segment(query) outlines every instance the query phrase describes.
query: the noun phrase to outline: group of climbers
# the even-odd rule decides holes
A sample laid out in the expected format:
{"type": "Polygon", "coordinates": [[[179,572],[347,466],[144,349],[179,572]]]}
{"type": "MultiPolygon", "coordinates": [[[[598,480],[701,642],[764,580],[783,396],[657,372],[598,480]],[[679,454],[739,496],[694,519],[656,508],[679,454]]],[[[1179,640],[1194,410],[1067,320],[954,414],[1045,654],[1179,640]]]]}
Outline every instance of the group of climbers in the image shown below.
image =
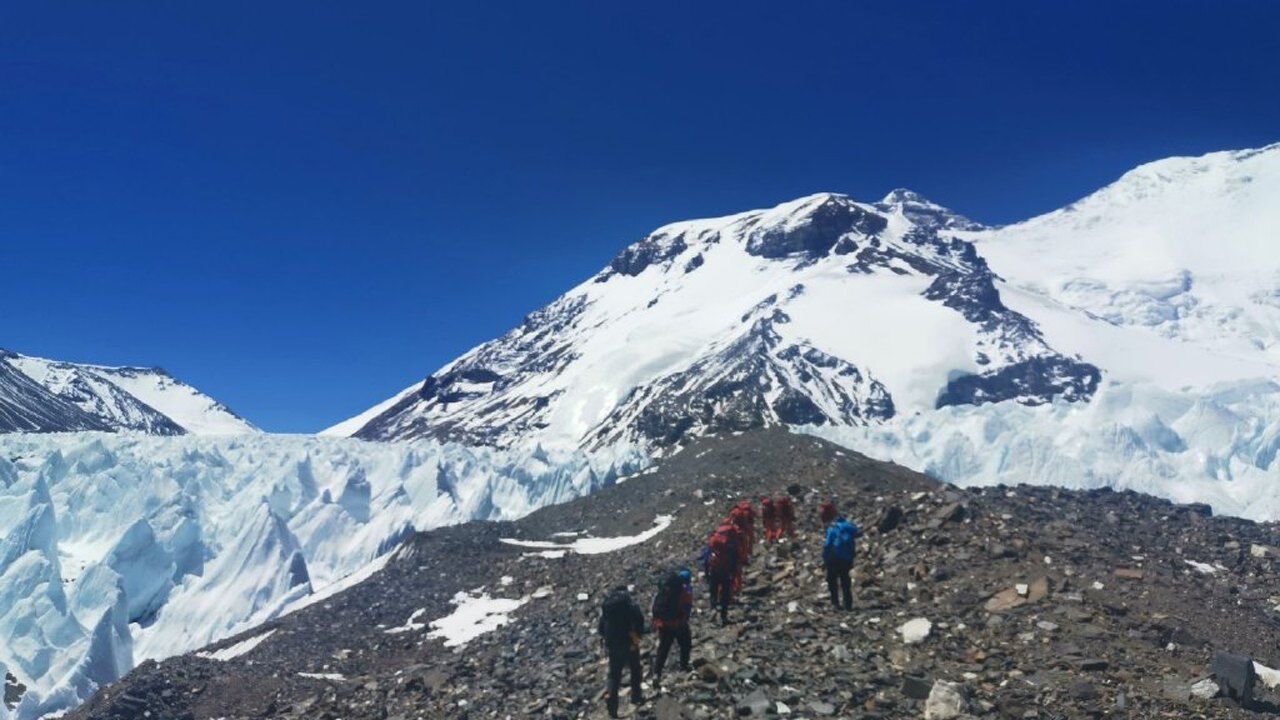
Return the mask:
{"type": "Polygon", "coordinates": [[[793,537],[795,532],[795,523],[796,519],[794,503],[789,495],[783,495],[775,499],[767,497],[761,499],[761,516],[764,527],[766,540],[775,541],[785,537],[793,537]]]}
{"type": "MultiPolygon", "coordinates": [[[[721,624],[728,623],[728,607],[742,587],[744,570],[752,555],[756,539],[756,511],[751,500],[739,501],[710,536],[699,560],[708,585],[711,607],[719,612],[721,624]]],[[[610,593],[603,602],[599,630],[610,658],[606,699],[610,717],[617,717],[623,669],[629,669],[632,703],[642,703],[640,638],[646,630],[643,612],[624,585],[610,593]]],[[[653,627],[659,636],[651,670],[654,686],[658,685],[673,645],[678,645],[681,670],[688,671],[692,642],[690,619],[693,605],[692,574],[686,567],[664,574],[652,604],[653,627]]],[[[820,505],[819,518],[825,530],[822,555],[831,602],[836,609],[852,610],[852,587],[851,574],[859,528],[838,512],[834,497],[820,505]]],[[[762,497],[759,515],[763,526],[765,541],[772,542],[795,536],[796,511],[792,498],[787,494],[776,498],[762,497]]]]}

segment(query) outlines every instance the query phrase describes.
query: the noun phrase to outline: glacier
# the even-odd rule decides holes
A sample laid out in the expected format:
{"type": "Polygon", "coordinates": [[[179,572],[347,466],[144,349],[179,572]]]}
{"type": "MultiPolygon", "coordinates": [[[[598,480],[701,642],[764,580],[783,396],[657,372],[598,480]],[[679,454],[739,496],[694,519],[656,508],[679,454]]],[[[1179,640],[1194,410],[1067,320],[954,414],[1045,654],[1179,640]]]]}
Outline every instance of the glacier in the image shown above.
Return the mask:
{"type": "Polygon", "coordinates": [[[142,661],[187,652],[251,628],[362,578],[411,532],[463,521],[514,519],[544,505],[569,500],[613,483],[648,466],[648,456],[637,447],[617,446],[592,452],[532,446],[502,450],[434,442],[379,444],[350,439],[268,435],[228,437],[87,433],[0,435],[0,664],[29,688],[14,713],[24,720],[71,708],[142,661]]]}

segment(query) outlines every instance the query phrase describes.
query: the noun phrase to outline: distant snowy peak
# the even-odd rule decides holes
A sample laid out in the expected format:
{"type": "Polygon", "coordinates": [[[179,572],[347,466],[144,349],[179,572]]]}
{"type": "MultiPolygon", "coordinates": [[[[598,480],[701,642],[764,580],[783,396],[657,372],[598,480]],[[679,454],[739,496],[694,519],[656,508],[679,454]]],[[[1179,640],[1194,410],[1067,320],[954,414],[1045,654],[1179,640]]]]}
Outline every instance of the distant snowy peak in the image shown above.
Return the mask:
{"type": "Polygon", "coordinates": [[[617,441],[667,446],[689,435],[780,425],[861,425],[944,405],[1015,401],[1029,404],[1089,398],[1101,377],[1096,367],[1049,347],[1034,322],[1003,305],[995,276],[971,243],[953,234],[983,227],[909,191],[899,189],[878,203],[864,203],[836,193],[818,193],[767,209],[666,225],[625,249],[594,277],[525,319],[522,325],[452,362],[416,386],[338,427],[365,439],[388,440],[426,437],[506,447],[535,439],[596,448],[617,441]]]}
{"type": "Polygon", "coordinates": [[[159,435],[199,434],[204,435],[221,435],[257,432],[256,428],[216,401],[158,368],[109,367],[48,360],[0,350],[0,432],[120,431],[124,430],[159,435]]]}

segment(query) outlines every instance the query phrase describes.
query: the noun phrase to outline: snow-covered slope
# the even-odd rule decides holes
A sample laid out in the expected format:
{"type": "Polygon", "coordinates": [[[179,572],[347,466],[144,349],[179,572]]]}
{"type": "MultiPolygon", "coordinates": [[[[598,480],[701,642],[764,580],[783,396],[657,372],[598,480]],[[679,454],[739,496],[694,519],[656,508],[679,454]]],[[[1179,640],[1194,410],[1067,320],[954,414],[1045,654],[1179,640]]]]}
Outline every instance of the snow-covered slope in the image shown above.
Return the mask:
{"type": "Polygon", "coordinates": [[[1107,187],[1063,209],[1012,226],[969,235],[994,268],[1009,284],[1034,296],[1030,302],[1064,305],[1077,315],[1187,343],[1230,357],[1270,364],[1280,362],[1280,170],[1280,143],[1260,149],[1165,159],[1140,166],[1107,187]]]}
{"type": "Polygon", "coordinates": [[[518,329],[473,350],[430,376],[422,385],[341,426],[366,439],[438,438],[504,446],[534,438],[553,443],[592,446],[622,441],[667,445],[689,434],[777,425],[866,425],[947,405],[1013,401],[1031,404],[1088,398],[1098,383],[1098,369],[1053,347],[1030,320],[1002,304],[995,278],[972,244],[953,235],[979,226],[908,191],[898,190],[874,205],[826,192],[764,210],[664,226],[625,250],[602,272],[527,318],[518,329]]]}
{"type": "Polygon", "coordinates": [[[387,445],[343,439],[254,435],[215,438],[79,433],[0,435],[0,664],[29,688],[17,713],[24,720],[72,706],[143,660],[185,652],[246,629],[331,591],[390,551],[409,532],[472,519],[512,519],[541,506],[586,494],[646,466],[641,452],[621,447],[593,454],[532,448],[516,452],[424,442],[387,445]]]}
{"type": "Polygon", "coordinates": [[[202,435],[230,435],[257,432],[256,428],[221,404],[158,368],[111,367],[53,361],[0,350],[0,432],[60,432],[86,430],[135,431],[159,435],[197,434],[202,435]]]}

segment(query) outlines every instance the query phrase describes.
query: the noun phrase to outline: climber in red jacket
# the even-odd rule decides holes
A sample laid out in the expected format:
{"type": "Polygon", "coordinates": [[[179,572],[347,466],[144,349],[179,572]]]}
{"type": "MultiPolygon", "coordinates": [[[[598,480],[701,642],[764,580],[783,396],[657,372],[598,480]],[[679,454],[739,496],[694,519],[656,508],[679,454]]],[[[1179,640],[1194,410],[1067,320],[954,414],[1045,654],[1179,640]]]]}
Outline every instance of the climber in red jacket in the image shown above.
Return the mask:
{"type": "Polygon", "coordinates": [[[764,530],[764,539],[771,542],[777,538],[777,527],[778,517],[776,508],[773,499],[769,497],[766,497],[761,499],[761,517],[764,530]]]}
{"type": "Polygon", "coordinates": [[[794,537],[796,516],[795,509],[792,499],[789,495],[784,495],[777,498],[774,503],[778,517],[778,528],[776,537],[794,537]]]}

